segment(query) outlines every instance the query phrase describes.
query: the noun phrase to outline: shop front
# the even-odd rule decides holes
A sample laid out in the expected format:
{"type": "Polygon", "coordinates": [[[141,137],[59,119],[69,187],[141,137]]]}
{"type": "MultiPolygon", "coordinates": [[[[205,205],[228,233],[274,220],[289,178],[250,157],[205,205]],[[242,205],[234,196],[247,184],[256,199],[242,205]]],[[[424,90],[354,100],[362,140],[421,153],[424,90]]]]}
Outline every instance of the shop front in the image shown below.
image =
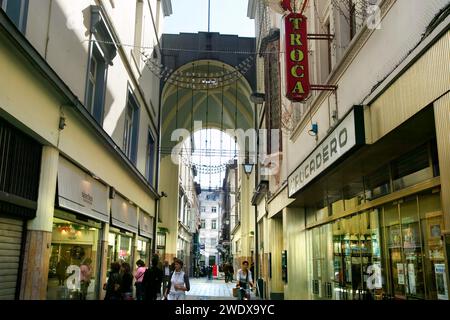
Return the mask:
{"type": "Polygon", "coordinates": [[[36,215],[42,148],[37,142],[14,127],[0,117],[0,300],[13,300],[19,297],[21,280],[27,220],[35,219],[36,215]]]}
{"type": "Polygon", "coordinates": [[[52,300],[67,300],[84,299],[93,300],[99,298],[100,280],[101,250],[100,246],[104,223],[108,223],[109,216],[107,208],[108,194],[107,186],[95,179],[89,174],[80,169],[69,161],[61,157],[58,166],[57,201],[53,221],[51,252],[49,264],[47,299],[52,300]]]}
{"type": "Polygon", "coordinates": [[[361,147],[322,175],[304,187],[292,206],[305,207],[307,235],[306,245],[310,298],[315,299],[351,300],[412,299],[448,300],[447,267],[443,242],[444,214],[442,209],[440,171],[435,133],[433,107],[428,107],[376,143],[361,147]]]}
{"type": "Polygon", "coordinates": [[[108,244],[107,263],[108,269],[112,262],[127,263],[133,268],[134,258],[135,260],[134,249],[134,244],[135,238],[138,233],[138,218],[137,207],[131,202],[124,197],[116,193],[112,199],[111,210],[111,224],[108,239],[108,244]]]}
{"type": "Polygon", "coordinates": [[[137,242],[137,247],[136,251],[137,255],[136,257],[136,261],[140,259],[145,262],[148,267],[151,261],[152,249],[153,234],[154,222],[154,218],[147,213],[142,210],[139,210],[139,236],[137,242]]]}

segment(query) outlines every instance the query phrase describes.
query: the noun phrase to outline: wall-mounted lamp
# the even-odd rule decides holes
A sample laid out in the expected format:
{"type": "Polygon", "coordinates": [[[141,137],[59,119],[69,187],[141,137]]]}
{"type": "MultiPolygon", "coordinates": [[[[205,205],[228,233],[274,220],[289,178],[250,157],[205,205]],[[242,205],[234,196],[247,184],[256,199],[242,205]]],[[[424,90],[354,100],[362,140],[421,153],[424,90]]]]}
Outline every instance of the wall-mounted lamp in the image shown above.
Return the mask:
{"type": "Polygon", "coordinates": [[[65,128],[66,124],[66,118],[64,116],[60,116],[59,123],[59,130],[63,130],[65,128]]]}
{"type": "Polygon", "coordinates": [[[168,197],[168,196],[164,191],[162,192],[161,193],[161,197],[168,197]]]}
{"type": "Polygon", "coordinates": [[[116,192],[114,188],[112,186],[109,190],[109,199],[114,199],[115,197],[116,192]]]}
{"type": "Polygon", "coordinates": [[[317,123],[313,123],[311,128],[308,133],[309,133],[309,135],[313,136],[317,136],[318,134],[318,125],[317,123]]]}

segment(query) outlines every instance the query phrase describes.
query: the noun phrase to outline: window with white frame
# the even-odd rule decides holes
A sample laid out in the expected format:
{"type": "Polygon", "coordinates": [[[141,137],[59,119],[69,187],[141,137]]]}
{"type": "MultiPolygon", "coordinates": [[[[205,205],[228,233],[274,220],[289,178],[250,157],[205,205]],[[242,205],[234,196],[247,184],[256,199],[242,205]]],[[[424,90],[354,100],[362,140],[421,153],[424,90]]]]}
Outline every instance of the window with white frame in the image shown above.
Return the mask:
{"type": "Polygon", "coordinates": [[[217,220],[213,219],[211,223],[211,229],[216,230],[217,228],[217,220]]]}
{"type": "Polygon", "coordinates": [[[213,206],[211,209],[212,214],[213,213],[217,213],[217,207],[213,206]]]}

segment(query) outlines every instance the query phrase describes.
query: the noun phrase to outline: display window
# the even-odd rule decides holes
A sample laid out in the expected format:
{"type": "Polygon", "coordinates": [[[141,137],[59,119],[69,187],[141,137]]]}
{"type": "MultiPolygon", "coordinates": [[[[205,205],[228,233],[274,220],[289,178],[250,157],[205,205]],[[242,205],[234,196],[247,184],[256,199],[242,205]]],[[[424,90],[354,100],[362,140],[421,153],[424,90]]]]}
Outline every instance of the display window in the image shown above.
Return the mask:
{"type": "Polygon", "coordinates": [[[443,220],[440,202],[440,191],[439,189],[410,196],[352,216],[334,221],[333,223],[314,228],[308,231],[308,244],[309,276],[311,280],[311,296],[315,299],[355,300],[406,299],[448,299],[448,286],[445,276],[446,269],[444,247],[442,238],[443,220]]]}
{"type": "Polygon", "coordinates": [[[118,263],[126,262],[131,265],[132,257],[132,246],[133,234],[127,232],[119,233],[119,231],[115,232],[109,232],[108,239],[108,250],[107,263],[108,269],[112,262],[120,262],[118,263]]]}
{"type": "Polygon", "coordinates": [[[148,267],[150,264],[150,254],[151,244],[151,240],[149,239],[139,238],[137,244],[137,254],[136,261],[139,260],[143,260],[148,267]]]}
{"type": "Polygon", "coordinates": [[[49,264],[47,299],[52,300],[93,300],[97,298],[98,288],[97,283],[99,267],[98,249],[100,232],[100,224],[93,222],[89,224],[84,224],[54,217],[52,235],[51,254],[49,264]]]}

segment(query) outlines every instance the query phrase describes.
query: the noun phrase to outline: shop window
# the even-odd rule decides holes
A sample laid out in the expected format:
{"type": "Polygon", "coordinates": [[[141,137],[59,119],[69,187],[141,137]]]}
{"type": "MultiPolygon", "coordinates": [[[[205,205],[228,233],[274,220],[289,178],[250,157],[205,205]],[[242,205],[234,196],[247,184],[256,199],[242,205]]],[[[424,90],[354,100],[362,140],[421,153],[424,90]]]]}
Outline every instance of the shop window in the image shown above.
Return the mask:
{"type": "Polygon", "coordinates": [[[373,200],[380,197],[388,194],[391,192],[390,181],[390,169],[388,165],[387,165],[380,168],[368,176],[364,177],[365,193],[365,200],[373,200]]]}
{"type": "Polygon", "coordinates": [[[363,179],[359,180],[361,181],[356,181],[348,184],[348,185],[344,187],[343,192],[344,206],[346,211],[347,210],[353,209],[355,208],[363,203],[365,199],[364,194],[364,186],[363,179]]]}
{"type": "Polygon", "coordinates": [[[84,298],[91,300],[98,299],[96,290],[97,286],[99,267],[99,263],[98,259],[99,253],[98,247],[99,239],[99,229],[90,225],[81,224],[57,218],[55,218],[53,224],[51,254],[49,264],[47,300],[78,300],[84,298]]]}
{"type": "Polygon", "coordinates": [[[149,260],[151,244],[151,240],[146,240],[140,239],[142,240],[138,240],[137,245],[137,258],[134,260],[140,260],[144,261],[146,265],[149,265],[150,263],[150,258],[149,260]]]}
{"type": "Polygon", "coordinates": [[[443,243],[441,238],[444,225],[443,220],[443,214],[441,210],[441,202],[439,189],[418,195],[419,204],[419,208],[422,230],[422,234],[424,241],[423,253],[424,259],[424,267],[425,281],[427,285],[427,299],[435,300],[440,299],[445,300],[449,298],[446,296],[445,265],[445,256],[443,243]]]}
{"type": "Polygon", "coordinates": [[[403,156],[392,163],[392,175],[394,190],[400,190],[409,186],[416,184],[421,181],[432,178],[433,175],[430,166],[429,150],[428,145],[424,145],[419,148],[403,156]]]}
{"type": "Polygon", "coordinates": [[[3,9],[8,16],[13,22],[18,29],[23,33],[25,33],[27,20],[28,10],[28,6],[29,0],[0,0],[0,8],[3,9]]]}
{"type": "Polygon", "coordinates": [[[129,233],[119,233],[119,230],[115,230],[114,232],[110,232],[109,235],[107,261],[108,266],[113,262],[124,262],[131,263],[132,247],[132,239],[133,235],[129,233]]]}

